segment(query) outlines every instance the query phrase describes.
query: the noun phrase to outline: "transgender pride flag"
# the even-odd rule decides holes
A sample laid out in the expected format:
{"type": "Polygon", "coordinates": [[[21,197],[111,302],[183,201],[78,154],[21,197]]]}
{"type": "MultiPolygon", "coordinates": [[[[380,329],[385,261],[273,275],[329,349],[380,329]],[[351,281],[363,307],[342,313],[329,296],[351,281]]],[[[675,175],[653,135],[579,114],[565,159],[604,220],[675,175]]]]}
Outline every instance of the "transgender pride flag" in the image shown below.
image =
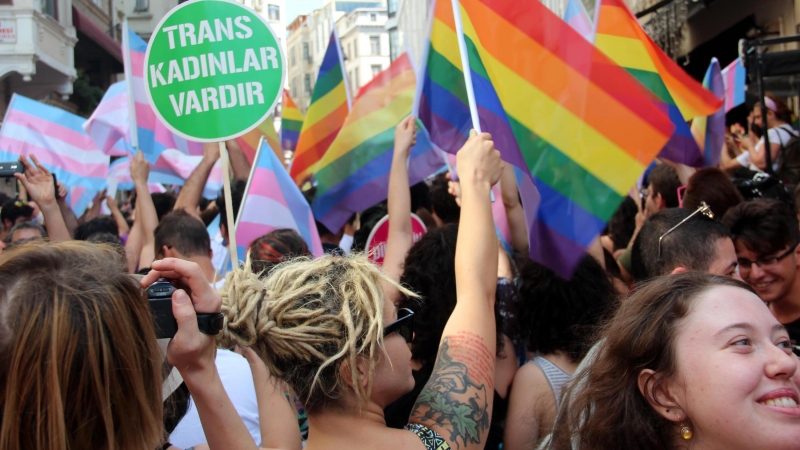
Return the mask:
{"type": "Polygon", "coordinates": [[[724,97],[725,101],[724,106],[724,110],[726,113],[735,107],[744,103],[745,99],[746,71],[741,62],[741,59],[737,58],[722,70],[722,76],[724,84],[724,97]]]}
{"type": "Polygon", "coordinates": [[[106,185],[110,158],[98,148],[81,126],[85,119],[61,109],[35,101],[14,93],[8,108],[0,133],[0,161],[17,161],[21,155],[33,155],[68,188],[81,187],[94,192],[102,190],[106,185]]]}
{"type": "Polygon", "coordinates": [[[568,23],[571,27],[590,42],[594,42],[594,27],[584,6],[582,0],[569,0],[565,9],[563,20],[568,23]]]}
{"type": "Polygon", "coordinates": [[[315,257],[323,254],[322,246],[311,209],[304,197],[282,164],[266,142],[262,140],[246,187],[245,196],[236,221],[236,239],[239,258],[245,258],[247,249],[251,242],[275,229],[288,228],[296,230],[305,240],[311,252],[315,257]]]}
{"type": "Polygon", "coordinates": [[[130,142],[129,135],[129,117],[125,82],[121,81],[111,85],[90,117],[83,125],[84,129],[99,148],[105,153],[111,156],[124,156],[133,150],[125,144],[130,142]]]}
{"type": "Polygon", "coordinates": [[[137,34],[127,28],[127,22],[123,22],[123,55],[128,97],[135,99],[132,105],[126,102],[129,112],[130,128],[138,131],[130,136],[130,142],[133,148],[139,148],[151,164],[156,162],[160,154],[166,149],[175,149],[187,155],[202,156],[203,152],[203,147],[201,143],[189,141],[171,132],[156,116],[148,101],[144,83],[144,62],[147,45],[137,34]]]}

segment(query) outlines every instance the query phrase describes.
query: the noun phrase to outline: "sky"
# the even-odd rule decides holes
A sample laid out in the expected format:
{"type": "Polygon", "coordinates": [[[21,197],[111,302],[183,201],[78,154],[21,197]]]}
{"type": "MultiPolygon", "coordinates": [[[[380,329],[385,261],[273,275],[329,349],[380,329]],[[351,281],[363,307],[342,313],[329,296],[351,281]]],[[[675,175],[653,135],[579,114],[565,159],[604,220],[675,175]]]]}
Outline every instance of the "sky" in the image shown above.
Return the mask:
{"type": "Polygon", "coordinates": [[[286,23],[287,27],[297,16],[309,13],[315,9],[321,8],[324,0],[286,0],[286,16],[287,20],[286,23]]]}

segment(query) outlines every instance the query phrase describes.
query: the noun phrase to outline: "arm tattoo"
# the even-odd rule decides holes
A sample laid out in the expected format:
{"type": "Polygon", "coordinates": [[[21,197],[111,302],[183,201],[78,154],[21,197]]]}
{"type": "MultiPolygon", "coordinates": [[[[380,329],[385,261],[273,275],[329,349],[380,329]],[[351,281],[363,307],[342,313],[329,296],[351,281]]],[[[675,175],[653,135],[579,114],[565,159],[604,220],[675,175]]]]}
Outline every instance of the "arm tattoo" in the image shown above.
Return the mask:
{"type": "Polygon", "coordinates": [[[430,378],[418,397],[411,414],[412,421],[430,427],[434,427],[443,434],[449,433],[448,442],[457,448],[474,444],[481,444],[488,432],[490,424],[491,404],[493,398],[494,354],[490,352],[479,335],[462,330],[460,333],[446,337],[442,342],[436,362],[430,378]]]}

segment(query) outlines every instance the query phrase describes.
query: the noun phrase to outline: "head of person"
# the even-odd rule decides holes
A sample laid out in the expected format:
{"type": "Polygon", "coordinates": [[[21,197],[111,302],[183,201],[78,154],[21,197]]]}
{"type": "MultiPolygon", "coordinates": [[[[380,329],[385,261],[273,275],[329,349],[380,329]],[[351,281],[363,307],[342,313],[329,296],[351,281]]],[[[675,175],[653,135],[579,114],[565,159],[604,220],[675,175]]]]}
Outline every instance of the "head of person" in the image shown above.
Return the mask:
{"type": "Polygon", "coordinates": [[[798,247],[800,240],[797,218],[789,206],[780,201],[772,199],[759,199],[738,205],[727,212],[724,218],[725,224],[730,228],[739,262],[739,271],[743,280],[753,287],[766,302],[778,301],[798,295],[794,285],[799,282],[797,274],[800,257],[798,247]]]}
{"type": "Polygon", "coordinates": [[[9,199],[2,205],[2,209],[0,209],[0,219],[5,230],[9,230],[18,223],[27,221],[31,221],[34,216],[34,209],[28,202],[20,200],[9,199]]]}
{"type": "Polygon", "coordinates": [[[521,313],[522,328],[528,330],[527,351],[544,355],[562,353],[577,363],[584,357],[601,322],[615,305],[616,294],[613,284],[601,265],[591,256],[585,256],[578,265],[571,279],[566,280],[545,266],[529,260],[520,270],[519,290],[521,298],[525,299],[521,313]]]}
{"type": "MultiPolygon", "coordinates": [[[[231,184],[231,198],[233,205],[233,216],[235,221],[245,193],[246,185],[246,180],[237,180],[231,184]]],[[[220,234],[225,241],[228,241],[227,212],[227,208],[224,191],[221,191],[215,202],[220,215],[220,234]]]]}
{"type": "Polygon", "coordinates": [[[601,334],[604,342],[589,369],[577,375],[572,384],[573,403],[564,421],[555,431],[558,448],[566,447],[573,437],[579,439],[582,449],[662,449],[691,447],[737,449],[794,449],[800,441],[800,413],[798,409],[798,359],[792,353],[788,333],[774,318],[765,304],[746,284],[734,279],[695,272],[688,272],[658,278],[642,286],[624,302],[601,334]]]}
{"type": "Polygon", "coordinates": [[[209,234],[202,221],[182,210],[175,211],[164,217],[154,231],[155,239],[155,249],[156,259],[172,257],[187,260],[203,259],[212,257],[209,234]]]}
{"type": "Polygon", "coordinates": [[[648,177],[648,187],[643,193],[645,197],[644,213],[648,217],[666,208],[674,208],[679,206],[677,190],[682,184],[675,170],[670,166],[666,164],[658,164],[650,173],[648,177]]]}
{"type": "Polygon", "coordinates": [[[30,222],[19,222],[11,228],[8,237],[9,244],[14,245],[19,245],[28,242],[47,238],[47,233],[44,227],[38,223],[30,222]]]}
{"type": "Polygon", "coordinates": [[[316,227],[322,243],[328,243],[338,245],[344,232],[344,228],[342,228],[335,233],[330,230],[326,225],[319,221],[315,221],[316,227]]]}
{"type": "MultiPolygon", "coordinates": [[[[771,93],[765,94],[766,112],[766,118],[767,128],[772,128],[791,123],[792,121],[792,112],[784,100],[771,93]]],[[[764,129],[763,114],[764,109],[761,102],[755,104],[753,111],[753,123],[764,129]]]]}
{"type": "Polygon", "coordinates": [[[101,216],[88,221],[78,226],[75,230],[74,239],[86,241],[91,236],[98,233],[107,233],[119,236],[119,229],[117,223],[112,217],[106,216],[101,216]]]}
{"type": "Polygon", "coordinates": [[[635,217],[638,211],[636,203],[630,196],[626,196],[609,221],[607,228],[607,233],[613,243],[616,250],[621,249],[625,249],[628,245],[635,230],[636,224],[635,217]]]}
{"type": "Polygon", "coordinates": [[[369,236],[374,228],[381,219],[388,214],[386,202],[382,202],[369,208],[360,213],[360,228],[355,231],[351,252],[362,252],[366,251],[366,246],[369,236]]]}
{"type": "Polygon", "coordinates": [[[63,243],[40,244],[34,243],[7,250],[0,259],[0,333],[0,404],[0,447],[7,450],[80,448],[134,450],[153,449],[162,444],[164,433],[161,412],[161,356],[147,299],[136,280],[125,274],[125,260],[110,247],[71,241],[63,243]]]}
{"type": "Polygon", "coordinates": [[[385,333],[386,326],[398,320],[398,312],[383,291],[381,282],[393,284],[404,293],[411,294],[385,276],[379,268],[362,255],[338,257],[327,255],[317,259],[299,258],[276,266],[266,278],[259,279],[246,262],[245,269],[237,269],[228,278],[222,292],[225,326],[217,342],[226,347],[235,343],[253,348],[265,362],[271,374],[286,382],[298,396],[309,414],[339,409],[348,412],[358,411],[370,401],[382,409],[415,387],[410,364],[411,354],[405,338],[398,332],[385,333]]]}
{"type": "MultiPolygon", "coordinates": [[[[163,217],[169,214],[173,209],[177,199],[174,194],[167,192],[162,193],[151,193],[151,197],[153,201],[159,222],[163,217]]],[[[131,199],[131,205],[136,205],[136,194],[135,191],[131,199]]]]}
{"type": "Polygon", "coordinates": [[[631,255],[632,275],[637,283],[668,274],[689,271],[698,271],[706,273],[732,277],[736,277],[737,258],[730,232],[722,222],[709,218],[701,213],[697,213],[680,208],[671,208],[655,214],[646,221],[634,242],[631,255]]]}
{"type": "Polygon", "coordinates": [[[695,211],[704,202],[708,204],[715,216],[721,219],[729,209],[743,202],[742,195],[726,174],[717,168],[705,168],[697,171],[689,178],[683,199],[682,207],[690,211],[695,211]]]}
{"type": "Polygon", "coordinates": [[[296,257],[312,256],[304,239],[294,229],[276,229],[261,237],[253,241],[248,248],[248,254],[252,261],[252,269],[254,273],[264,276],[269,273],[272,268],[281,263],[296,257]]]}
{"type": "Polygon", "coordinates": [[[458,223],[460,216],[460,209],[454,197],[448,192],[448,181],[446,173],[440,173],[433,178],[430,188],[430,198],[433,216],[436,223],[439,226],[452,223],[458,223]]]}
{"type": "MultiPolygon", "coordinates": [[[[409,250],[404,263],[400,283],[416,295],[400,295],[398,307],[415,311],[415,332],[411,348],[413,359],[424,365],[434,364],[445,326],[457,303],[457,296],[455,272],[455,259],[458,230],[458,224],[447,224],[429,231],[416,243],[409,250]]],[[[501,334],[503,329],[502,315],[498,313],[499,301],[495,306],[498,356],[505,357],[502,351],[504,341],[501,334]]]]}

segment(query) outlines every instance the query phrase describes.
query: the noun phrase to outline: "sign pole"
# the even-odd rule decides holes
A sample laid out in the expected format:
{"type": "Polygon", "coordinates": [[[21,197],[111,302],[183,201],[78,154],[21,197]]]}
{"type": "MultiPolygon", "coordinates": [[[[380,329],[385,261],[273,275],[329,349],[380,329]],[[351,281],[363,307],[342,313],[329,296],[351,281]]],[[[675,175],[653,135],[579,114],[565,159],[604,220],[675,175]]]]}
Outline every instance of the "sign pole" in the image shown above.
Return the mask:
{"type": "Polygon", "coordinates": [[[229,167],[228,153],[224,142],[220,141],[219,144],[222,169],[224,194],[226,205],[226,219],[228,234],[229,249],[234,269],[239,263],[238,250],[236,242],[236,231],[234,222],[233,207],[229,167]]]}

